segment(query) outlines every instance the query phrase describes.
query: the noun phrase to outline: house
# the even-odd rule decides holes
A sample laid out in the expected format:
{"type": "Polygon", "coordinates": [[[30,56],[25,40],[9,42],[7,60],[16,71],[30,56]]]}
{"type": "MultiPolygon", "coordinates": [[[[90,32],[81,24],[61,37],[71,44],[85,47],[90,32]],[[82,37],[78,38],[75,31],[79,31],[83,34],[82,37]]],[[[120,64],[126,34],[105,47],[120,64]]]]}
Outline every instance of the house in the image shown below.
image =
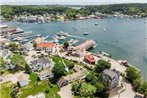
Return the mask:
{"type": "Polygon", "coordinates": [[[52,62],[49,60],[49,58],[42,57],[31,61],[30,60],[30,65],[29,63],[31,70],[32,68],[33,73],[35,71],[41,71],[41,70],[49,68],[53,66],[52,62]]]}
{"type": "Polygon", "coordinates": [[[102,74],[103,74],[103,80],[105,81],[109,81],[111,89],[112,88],[116,88],[114,87],[118,86],[119,82],[119,78],[120,74],[117,72],[109,69],[105,69],[102,74]]]}
{"type": "Polygon", "coordinates": [[[84,56],[84,61],[90,64],[95,64],[96,61],[95,60],[94,55],[90,54],[84,56]]]}
{"type": "Polygon", "coordinates": [[[20,86],[20,87],[24,87],[24,86],[28,85],[29,81],[28,83],[28,79],[24,78],[26,77],[21,76],[17,79],[20,80],[18,82],[20,86]]]}
{"type": "Polygon", "coordinates": [[[42,80],[50,78],[53,78],[54,76],[52,72],[53,71],[51,71],[47,69],[42,71],[39,73],[39,79],[42,80]]]}
{"type": "Polygon", "coordinates": [[[31,95],[25,98],[46,98],[44,93],[42,93],[44,92],[40,93],[36,95],[35,96],[31,95]]]}
{"type": "Polygon", "coordinates": [[[33,44],[29,42],[27,43],[22,46],[25,53],[26,53],[34,49],[33,44]]]}
{"type": "Polygon", "coordinates": [[[76,65],[76,67],[75,65],[73,69],[75,72],[74,73],[66,76],[62,76],[58,81],[57,84],[59,88],[60,88],[66,85],[79,79],[81,79],[85,78],[86,74],[86,70],[84,70],[84,68],[80,66],[76,65]]]}
{"type": "Polygon", "coordinates": [[[36,49],[41,51],[44,50],[46,51],[44,52],[48,52],[46,53],[51,54],[55,52],[55,50],[56,44],[51,42],[47,42],[43,43],[37,44],[36,49]]]}

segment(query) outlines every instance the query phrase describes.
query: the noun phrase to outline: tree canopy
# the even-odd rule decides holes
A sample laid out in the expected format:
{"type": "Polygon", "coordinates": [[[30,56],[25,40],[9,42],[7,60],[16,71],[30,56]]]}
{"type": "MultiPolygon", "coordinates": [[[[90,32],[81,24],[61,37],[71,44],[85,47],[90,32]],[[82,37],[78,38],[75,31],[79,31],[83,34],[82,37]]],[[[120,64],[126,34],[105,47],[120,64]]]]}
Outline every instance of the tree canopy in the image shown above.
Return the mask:
{"type": "Polygon", "coordinates": [[[95,71],[98,73],[102,72],[103,70],[108,69],[111,67],[111,63],[110,63],[107,61],[103,60],[99,60],[96,65],[95,71]]]}
{"type": "Polygon", "coordinates": [[[52,72],[53,72],[55,77],[58,78],[63,75],[65,75],[65,73],[66,71],[64,66],[62,62],[56,62],[56,63],[53,68],[52,72]]]}

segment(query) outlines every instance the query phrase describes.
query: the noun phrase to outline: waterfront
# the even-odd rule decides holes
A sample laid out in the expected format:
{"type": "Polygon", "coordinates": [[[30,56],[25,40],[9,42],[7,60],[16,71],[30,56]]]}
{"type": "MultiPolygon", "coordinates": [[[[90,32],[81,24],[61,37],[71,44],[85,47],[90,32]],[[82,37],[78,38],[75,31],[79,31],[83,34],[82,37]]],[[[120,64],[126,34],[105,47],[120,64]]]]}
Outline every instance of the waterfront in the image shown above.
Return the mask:
{"type": "Polygon", "coordinates": [[[16,26],[20,28],[25,30],[26,31],[30,31],[30,30],[37,33],[42,34],[42,36],[45,36],[50,35],[49,40],[51,39],[51,36],[60,31],[68,32],[70,35],[74,35],[73,37],[80,39],[80,42],[86,39],[92,39],[97,42],[97,47],[91,51],[96,53],[97,52],[101,51],[100,50],[104,51],[108,53],[111,53],[113,58],[116,59],[126,59],[132,64],[142,70],[143,76],[146,81],[147,79],[147,71],[146,73],[147,65],[147,55],[145,51],[147,51],[146,48],[145,42],[146,28],[146,24],[144,24],[144,20],[146,19],[126,19],[112,18],[109,18],[105,19],[96,19],[84,20],[80,20],[68,22],[53,22],[42,24],[31,23],[27,23],[9,22],[5,24],[16,26]],[[85,32],[89,32],[89,35],[85,36],[83,36],[84,31],[85,32]],[[93,24],[98,23],[97,27],[93,24]],[[104,29],[105,27],[106,31],[104,33],[104,29]]]}

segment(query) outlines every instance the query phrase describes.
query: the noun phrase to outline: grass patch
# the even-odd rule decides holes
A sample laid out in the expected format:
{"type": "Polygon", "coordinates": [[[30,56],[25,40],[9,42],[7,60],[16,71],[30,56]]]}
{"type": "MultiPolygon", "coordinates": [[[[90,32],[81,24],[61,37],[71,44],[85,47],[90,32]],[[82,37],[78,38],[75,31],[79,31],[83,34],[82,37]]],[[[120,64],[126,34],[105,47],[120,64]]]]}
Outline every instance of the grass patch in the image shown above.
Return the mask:
{"type": "Polygon", "coordinates": [[[11,94],[12,87],[16,85],[11,82],[6,82],[1,84],[0,85],[1,87],[0,92],[1,90],[0,97],[3,98],[11,98],[10,94],[11,94]]]}
{"type": "Polygon", "coordinates": [[[57,85],[51,84],[51,86],[49,85],[49,81],[48,80],[40,81],[36,80],[38,79],[38,75],[36,73],[32,73],[31,75],[30,73],[30,80],[31,80],[29,84],[30,85],[28,85],[25,87],[20,88],[20,92],[22,92],[19,96],[19,98],[25,98],[30,95],[35,95],[39,93],[39,92],[43,92],[46,96],[46,98],[60,98],[59,94],[58,96],[57,93],[59,91],[59,87],[58,89],[57,85]],[[48,90],[50,92],[47,93],[44,91],[48,90]]]}
{"type": "Polygon", "coordinates": [[[24,58],[21,54],[17,53],[14,53],[11,58],[10,58],[13,63],[14,64],[23,68],[25,68],[26,63],[27,64],[24,58]]]}
{"type": "Polygon", "coordinates": [[[52,58],[55,63],[58,62],[62,62],[62,59],[68,68],[69,66],[69,70],[72,64],[73,66],[75,63],[75,62],[68,60],[67,59],[56,56],[52,57],[52,58]]]}

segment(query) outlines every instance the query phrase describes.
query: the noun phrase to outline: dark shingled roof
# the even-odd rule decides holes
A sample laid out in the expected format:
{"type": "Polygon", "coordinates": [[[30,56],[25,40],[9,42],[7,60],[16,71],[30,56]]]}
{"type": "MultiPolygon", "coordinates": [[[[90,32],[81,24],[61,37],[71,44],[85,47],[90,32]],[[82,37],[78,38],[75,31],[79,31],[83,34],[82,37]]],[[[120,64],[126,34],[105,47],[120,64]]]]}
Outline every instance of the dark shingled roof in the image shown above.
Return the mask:
{"type": "Polygon", "coordinates": [[[119,75],[117,73],[109,69],[105,69],[103,72],[103,74],[107,75],[112,79],[117,75],[119,75]]]}

